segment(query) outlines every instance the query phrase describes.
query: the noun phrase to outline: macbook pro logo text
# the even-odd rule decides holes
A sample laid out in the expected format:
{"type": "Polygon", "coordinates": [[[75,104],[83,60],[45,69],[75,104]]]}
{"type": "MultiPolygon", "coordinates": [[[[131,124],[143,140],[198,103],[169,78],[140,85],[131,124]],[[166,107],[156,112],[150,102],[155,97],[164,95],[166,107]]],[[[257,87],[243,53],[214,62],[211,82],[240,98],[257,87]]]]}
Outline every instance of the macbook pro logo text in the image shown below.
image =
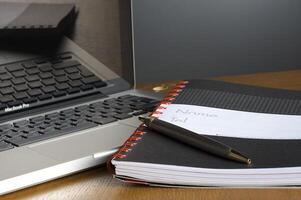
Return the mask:
{"type": "Polygon", "coordinates": [[[9,112],[22,109],[24,108],[28,108],[29,106],[29,104],[22,104],[22,105],[10,107],[5,108],[5,112],[9,112]]]}

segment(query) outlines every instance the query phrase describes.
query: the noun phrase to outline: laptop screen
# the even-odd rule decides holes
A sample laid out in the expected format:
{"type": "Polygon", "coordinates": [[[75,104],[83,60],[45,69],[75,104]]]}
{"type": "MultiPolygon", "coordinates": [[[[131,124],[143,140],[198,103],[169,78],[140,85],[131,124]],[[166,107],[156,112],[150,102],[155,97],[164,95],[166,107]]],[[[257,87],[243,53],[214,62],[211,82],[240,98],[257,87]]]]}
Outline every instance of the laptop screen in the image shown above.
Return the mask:
{"type": "Polygon", "coordinates": [[[285,0],[199,0],[132,0],[132,11],[134,60],[137,83],[194,78],[199,78],[215,76],[294,69],[301,67],[301,14],[300,10],[301,1],[285,0]]]}

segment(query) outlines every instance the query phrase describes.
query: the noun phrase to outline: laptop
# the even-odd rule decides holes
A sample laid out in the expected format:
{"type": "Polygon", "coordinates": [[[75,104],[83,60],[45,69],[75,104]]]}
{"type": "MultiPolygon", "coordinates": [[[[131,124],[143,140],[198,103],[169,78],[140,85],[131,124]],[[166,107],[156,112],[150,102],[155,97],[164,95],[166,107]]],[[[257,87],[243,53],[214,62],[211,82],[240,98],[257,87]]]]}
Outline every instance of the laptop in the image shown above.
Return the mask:
{"type": "MultiPolygon", "coordinates": [[[[140,123],[137,119],[138,115],[145,114],[152,110],[161,96],[137,90],[134,86],[111,70],[69,39],[65,37],[48,41],[40,41],[35,40],[8,42],[2,41],[0,52],[0,161],[0,194],[4,194],[51,180],[105,163],[108,158],[123,144],[140,123]]],[[[123,69],[132,71],[134,69],[123,69]]]]}

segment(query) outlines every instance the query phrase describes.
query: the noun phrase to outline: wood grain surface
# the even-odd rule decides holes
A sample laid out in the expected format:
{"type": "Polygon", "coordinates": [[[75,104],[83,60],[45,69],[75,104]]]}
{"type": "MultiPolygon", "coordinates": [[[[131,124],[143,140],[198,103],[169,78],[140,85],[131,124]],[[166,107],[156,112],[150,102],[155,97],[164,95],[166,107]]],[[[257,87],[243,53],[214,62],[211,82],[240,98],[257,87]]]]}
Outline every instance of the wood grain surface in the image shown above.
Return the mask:
{"type": "MultiPolygon", "coordinates": [[[[0,197],[1,200],[14,200],[23,199],[27,200],[38,199],[38,200],[47,199],[59,200],[80,199],[90,200],[99,199],[129,199],[133,200],[138,199],[143,199],[147,200],[156,199],[189,199],[208,200],[219,199],[224,200],[275,199],[300,199],[301,193],[301,189],[297,188],[260,188],[256,189],[252,188],[200,188],[196,189],[186,188],[164,188],[132,185],[123,183],[112,178],[111,174],[107,170],[105,166],[101,166],[83,172],[19,191],[0,197]]],[[[19,2],[75,2],[80,9],[80,12],[74,30],[69,34],[72,39],[82,47],[110,68],[121,73],[122,59],[123,50],[121,45],[119,19],[119,0],[22,0],[9,0],[19,2]]],[[[293,71],[277,72],[236,76],[218,77],[213,79],[223,80],[232,82],[271,87],[297,90],[301,90],[301,70],[295,70],[293,71]]],[[[144,89],[150,90],[156,85],[161,85],[156,83],[140,86],[144,89]]],[[[175,82],[168,82],[167,85],[172,86],[175,82]]]]}

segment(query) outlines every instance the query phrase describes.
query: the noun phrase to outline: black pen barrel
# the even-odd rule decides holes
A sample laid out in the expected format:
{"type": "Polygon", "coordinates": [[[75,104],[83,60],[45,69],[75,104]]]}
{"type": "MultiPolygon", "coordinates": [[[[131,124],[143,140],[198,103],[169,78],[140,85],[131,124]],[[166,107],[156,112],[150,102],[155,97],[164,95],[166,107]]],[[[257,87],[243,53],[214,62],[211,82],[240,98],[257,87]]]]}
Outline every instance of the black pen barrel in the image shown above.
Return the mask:
{"type": "Polygon", "coordinates": [[[176,126],[172,124],[158,119],[153,119],[149,127],[154,130],[158,131],[162,134],[174,139],[178,141],[180,141],[189,145],[207,152],[212,153],[218,155],[222,157],[226,157],[230,154],[231,150],[231,148],[230,147],[215,140],[207,137],[203,135],[196,134],[196,133],[178,126],[176,126]]]}
{"type": "Polygon", "coordinates": [[[224,158],[244,163],[251,164],[251,160],[237,151],[226,145],[218,141],[208,137],[204,135],[201,135],[191,131],[162,120],[156,118],[150,117],[146,117],[140,116],[139,119],[145,123],[145,125],[161,134],[174,139],[183,143],[188,144],[188,145],[202,150],[224,158]]]}

